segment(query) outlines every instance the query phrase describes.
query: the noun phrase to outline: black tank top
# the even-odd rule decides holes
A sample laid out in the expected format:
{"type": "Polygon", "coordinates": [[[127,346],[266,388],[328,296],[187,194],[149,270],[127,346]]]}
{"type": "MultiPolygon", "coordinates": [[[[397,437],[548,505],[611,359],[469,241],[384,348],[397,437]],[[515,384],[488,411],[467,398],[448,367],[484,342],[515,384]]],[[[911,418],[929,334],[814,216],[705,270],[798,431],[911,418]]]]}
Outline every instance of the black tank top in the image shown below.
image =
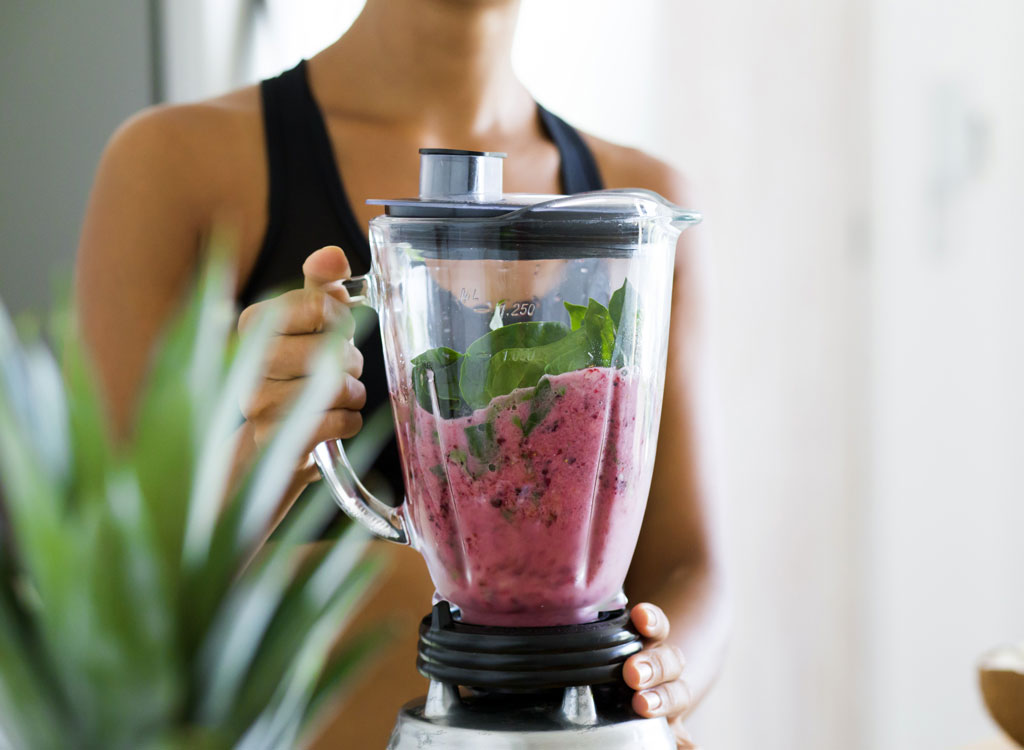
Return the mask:
{"type": "MultiPolygon", "coordinates": [[[[364,274],[370,269],[370,249],[365,230],[354,215],[335,159],[326,124],[309,85],[305,60],[294,68],[260,84],[269,174],[268,226],[256,263],[238,301],[244,307],[258,300],[302,285],[301,267],[307,255],[325,245],[337,245],[347,253],[353,274],[364,274]]],[[[538,105],[538,113],[544,129],[559,151],[561,189],[566,194],[604,188],[594,156],[577,131],[560,118],[538,105]]],[[[380,332],[371,331],[362,345],[364,357],[363,381],[368,394],[364,414],[372,414],[388,397],[380,332]]],[[[401,500],[404,490],[396,442],[392,438],[376,462],[372,471],[391,486],[393,498],[401,500]]]]}

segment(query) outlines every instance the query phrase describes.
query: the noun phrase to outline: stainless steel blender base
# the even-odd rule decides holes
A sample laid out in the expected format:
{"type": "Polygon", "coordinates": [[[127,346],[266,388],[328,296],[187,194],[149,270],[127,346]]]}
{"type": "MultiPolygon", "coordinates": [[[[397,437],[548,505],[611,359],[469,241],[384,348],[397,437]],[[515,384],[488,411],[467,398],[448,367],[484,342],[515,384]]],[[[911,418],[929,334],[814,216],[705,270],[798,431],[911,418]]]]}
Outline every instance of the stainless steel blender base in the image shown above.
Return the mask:
{"type": "Polygon", "coordinates": [[[589,750],[674,750],[676,743],[665,719],[641,719],[634,716],[603,716],[595,710],[593,695],[589,687],[566,688],[560,707],[543,711],[528,705],[498,710],[481,711],[468,709],[452,686],[432,681],[428,696],[408,703],[400,712],[387,750],[481,750],[558,750],[571,748],[589,750]]]}

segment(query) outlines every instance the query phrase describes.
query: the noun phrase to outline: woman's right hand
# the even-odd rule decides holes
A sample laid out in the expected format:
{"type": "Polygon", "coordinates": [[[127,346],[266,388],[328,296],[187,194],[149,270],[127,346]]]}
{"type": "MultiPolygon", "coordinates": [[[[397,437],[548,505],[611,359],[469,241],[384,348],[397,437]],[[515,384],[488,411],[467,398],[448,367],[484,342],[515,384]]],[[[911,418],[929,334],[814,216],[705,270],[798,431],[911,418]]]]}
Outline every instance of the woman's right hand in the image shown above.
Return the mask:
{"type": "MultiPolygon", "coordinates": [[[[363,356],[351,341],[356,324],[348,304],[348,294],[340,282],[350,277],[350,266],[344,253],[339,247],[327,246],[312,253],[303,264],[304,287],[252,305],[244,309],[239,317],[238,330],[243,331],[269,306],[285,308],[269,348],[262,380],[252,400],[241,407],[256,447],[262,447],[273,435],[278,424],[302,390],[311,359],[323,343],[323,336],[327,331],[340,330],[348,341],[343,355],[342,366],[346,374],[337,395],[310,442],[309,449],[326,440],[353,437],[363,425],[360,410],[365,405],[366,391],[359,379],[363,365],[363,356]]],[[[308,483],[319,477],[309,455],[298,468],[298,478],[308,483]]]]}

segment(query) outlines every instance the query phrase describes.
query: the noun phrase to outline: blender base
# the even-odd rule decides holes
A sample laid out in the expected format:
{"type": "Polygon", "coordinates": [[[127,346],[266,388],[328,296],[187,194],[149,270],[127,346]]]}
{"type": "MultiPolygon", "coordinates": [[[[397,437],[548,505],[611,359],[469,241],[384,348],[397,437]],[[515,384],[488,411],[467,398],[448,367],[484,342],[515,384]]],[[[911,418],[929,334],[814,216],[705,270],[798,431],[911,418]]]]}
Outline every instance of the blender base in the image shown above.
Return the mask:
{"type": "Polygon", "coordinates": [[[609,705],[589,687],[573,687],[537,694],[512,695],[508,694],[470,693],[460,696],[457,688],[432,680],[428,695],[402,707],[387,750],[420,750],[425,747],[448,750],[558,750],[573,748],[592,750],[674,750],[676,743],[666,719],[640,719],[618,700],[609,705]]]}
{"type": "Polygon", "coordinates": [[[595,622],[567,626],[516,628],[471,625],[455,618],[447,601],[440,601],[421,623],[417,665],[420,672],[431,680],[428,695],[402,707],[387,750],[434,748],[438,750],[559,750],[563,748],[584,748],[596,750],[674,750],[676,743],[665,719],[640,719],[630,708],[632,692],[621,680],[623,662],[643,647],[639,635],[630,624],[627,610],[603,613],[595,622]]]}

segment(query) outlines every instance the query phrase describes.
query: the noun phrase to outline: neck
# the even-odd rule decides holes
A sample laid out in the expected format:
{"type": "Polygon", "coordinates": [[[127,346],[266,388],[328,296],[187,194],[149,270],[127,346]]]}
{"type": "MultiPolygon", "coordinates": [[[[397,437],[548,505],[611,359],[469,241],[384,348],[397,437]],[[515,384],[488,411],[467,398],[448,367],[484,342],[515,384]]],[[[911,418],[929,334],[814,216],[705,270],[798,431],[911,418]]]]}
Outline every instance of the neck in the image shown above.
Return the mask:
{"type": "MultiPolygon", "coordinates": [[[[522,118],[534,116],[532,99],[516,77],[511,66],[511,51],[520,0],[370,0],[347,34],[317,57],[326,88],[337,86],[339,106],[346,110],[357,108],[362,116],[396,122],[405,121],[420,129],[457,132],[493,133],[520,126],[522,118]]],[[[321,93],[328,108],[332,98],[329,90],[321,93]]]]}

